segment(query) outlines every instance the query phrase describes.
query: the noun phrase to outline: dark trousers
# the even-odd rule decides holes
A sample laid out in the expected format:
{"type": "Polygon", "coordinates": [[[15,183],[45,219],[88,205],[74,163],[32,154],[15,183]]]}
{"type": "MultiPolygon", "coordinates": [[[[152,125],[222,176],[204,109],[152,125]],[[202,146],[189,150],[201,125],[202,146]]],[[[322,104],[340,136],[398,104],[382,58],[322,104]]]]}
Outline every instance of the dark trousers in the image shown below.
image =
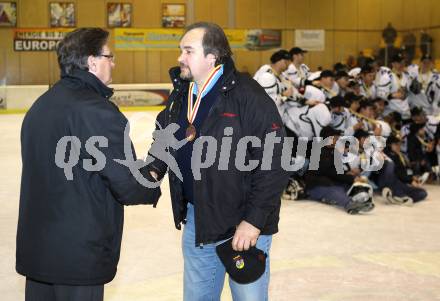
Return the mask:
{"type": "Polygon", "coordinates": [[[26,281],[25,297],[25,301],[103,301],[104,291],[104,285],[90,286],[84,286],[62,285],[53,284],[45,283],[37,281],[27,278],[26,281]]]}
{"type": "Polygon", "coordinates": [[[343,185],[339,186],[336,185],[332,186],[316,186],[312,188],[307,190],[309,197],[313,200],[324,202],[324,203],[333,204],[344,208],[350,203],[351,199],[347,194],[347,190],[343,185]]]}
{"type": "Polygon", "coordinates": [[[385,161],[384,165],[377,175],[376,184],[381,189],[385,187],[390,188],[394,196],[401,197],[408,196],[412,198],[414,202],[421,201],[427,197],[427,193],[425,189],[412,186],[401,181],[399,179],[394,172],[394,162],[385,161]]]}

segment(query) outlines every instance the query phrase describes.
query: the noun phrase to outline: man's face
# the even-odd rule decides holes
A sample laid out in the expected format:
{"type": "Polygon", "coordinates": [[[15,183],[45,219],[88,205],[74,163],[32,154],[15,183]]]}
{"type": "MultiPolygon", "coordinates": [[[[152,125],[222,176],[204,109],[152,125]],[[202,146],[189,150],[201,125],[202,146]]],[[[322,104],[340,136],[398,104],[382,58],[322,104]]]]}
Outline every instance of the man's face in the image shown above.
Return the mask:
{"type": "Polygon", "coordinates": [[[396,153],[400,153],[401,145],[401,143],[392,143],[391,146],[392,151],[396,153]]]}
{"type": "Polygon", "coordinates": [[[180,47],[181,53],[178,59],[181,69],[180,78],[193,81],[203,81],[215,65],[215,58],[213,54],[209,54],[205,56],[202,42],[205,31],[203,28],[195,28],[186,33],[180,41],[180,47]]]}
{"type": "Polygon", "coordinates": [[[338,115],[344,112],[344,107],[340,106],[335,106],[337,107],[333,107],[331,110],[331,112],[336,114],[338,115]]]}
{"type": "Polygon", "coordinates": [[[321,83],[324,87],[328,88],[332,88],[334,83],[334,78],[329,76],[330,77],[327,77],[321,78],[321,83]]]}
{"type": "Polygon", "coordinates": [[[392,63],[393,69],[394,69],[400,72],[404,71],[404,63],[402,62],[394,62],[392,63]]]}
{"type": "Polygon", "coordinates": [[[412,116],[412,120],[417,124],[421,124],[426,122],[426,116],[423,114],[417,114],[419,115],[414,115],[412,116]]]}
{"type": "Polygon", "coordinates": [[[111,53],[110,49],[106,43],[102,48],[101,55],[94,57],[89,57],[88,63],[89,65],[89,71],[97,77],[100,81],[106,85],[109,85],[112,81],[112,70],[115,66],[113,54],[111,53]]]}
{"type": "Polygon", "coordinates": [[[375,78],[375,73],[371,72],[372,73],[366,73],[361,75],[362,77],[363,82],[367,85],[371,85],[373,82],[375,78]]]}
{"type": "Polygon", "coordinates": [[[350,109],[354,111],[357,111],[360,105],[360,103],[357,99],[356,101],[352,101],[350,105],[350,109]]]}
{"type": "Polygon", "coordinates": [[[375,107],[376,113],[380,115],[381,114],[384,112],[385,106],[385,101],[381,100],[380,101],[376,101],[375,103],[375,107]]]}
{"type": "Polygon", "coordinates": [[[369,106],[362,108],[360,111],[361,114],[368,118],[373,118],[374,116],[374,111],[372,106],[369,106]]]}
{"type": "Polygon", "coordinates": [[[291,60],[283,59],[279,61],[280,67],[280,71],[283,72],[286,70],[287,70],[288,67],[291,62],[291,60]]]}
{"type": "Polygon", "coordinates": [[[337,81],[339,87],[343,89],[346,89],[348,85],[349,81],[350,80],[346,77],[344,76],[340,78],[337,81]]]}
{"type": "Polygon", "coordinates": [[[424,70],[428,70],[432,69],[432,61],[428,59],[426,59],[422,61],[422,67],[424,70]]]}
{"type": "Polygon", "coordinates": [[[297,54],[293,55],[293,57],[294,63],[299,64],[303,64],[304,60],[304,54],[302,53],[297,54]]]}

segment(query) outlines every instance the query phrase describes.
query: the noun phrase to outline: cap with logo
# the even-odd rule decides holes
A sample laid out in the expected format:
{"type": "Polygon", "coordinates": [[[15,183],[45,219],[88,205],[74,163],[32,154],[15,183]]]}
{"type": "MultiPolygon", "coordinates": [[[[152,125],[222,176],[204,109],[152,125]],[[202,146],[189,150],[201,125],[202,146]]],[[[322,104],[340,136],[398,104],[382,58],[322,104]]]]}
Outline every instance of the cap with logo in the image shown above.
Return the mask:
{"type": "Polygon", "coordinates": [[[266,268],[266,261],[267,255],[261,250],[255,247],[251,247],[246,251],[235,251],[232,247],[232,238],[231,238],[216,247],[216,252],[230,277],[236,282],[240,284],[246,284],[254,282],[262,276],[266,268]]]}

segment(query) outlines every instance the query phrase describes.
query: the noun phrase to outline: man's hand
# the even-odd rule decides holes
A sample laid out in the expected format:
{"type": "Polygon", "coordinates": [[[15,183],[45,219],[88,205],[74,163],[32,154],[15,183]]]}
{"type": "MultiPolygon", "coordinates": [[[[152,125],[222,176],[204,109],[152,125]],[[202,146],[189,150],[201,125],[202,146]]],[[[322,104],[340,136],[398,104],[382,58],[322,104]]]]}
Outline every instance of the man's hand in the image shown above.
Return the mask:
{"type": "Polygon", "coordinates": [[[150,175],[157,181],[159,176],[158,175],[155,171],[150,171],[150,175]]]}
{"type": "Polygon", "coordinates": [[[404,96],[403,92],[399,89],[397,92],[393,93],[392,94],[392,98],[397,99],[403,99],[404,97],[404,96]]]}
{"type": "Polygon", "coordinates": [[[289,88],[285,90],[282,94],[284,96],[289,97],[293,95],[293,91],[292,87],[289,87],[289,88]]]}
{"type": "Polygon", "coordinates": [[[346,173],[354,176],[355,176],[355,177],[360,175],[361,174],[361,170],[358,168],[354,168],[352,169],[346,173]]]}
{"type": "Polygon", "coordinates": [[[375,124],[374,127],[374,135],[377,136],[381,136],[382,130],[382,126],[379,124],[375,124]]]}
{"type": "Polygon", "coordinates": [[[234,235],[232,242],[232,246],[235,251],[239,251],[248,250],[251,246],[255,246],[258,238],[261,231],[257,228],[251,224],[243,220],[238,226],[234,235]]]}
{"type": "Polygon", "coordinates": [[[416,177],[413,177],[413,179],[411,183],[412,186],[417,187],[421,187],[421,185],[419,181],[416,177]]]}

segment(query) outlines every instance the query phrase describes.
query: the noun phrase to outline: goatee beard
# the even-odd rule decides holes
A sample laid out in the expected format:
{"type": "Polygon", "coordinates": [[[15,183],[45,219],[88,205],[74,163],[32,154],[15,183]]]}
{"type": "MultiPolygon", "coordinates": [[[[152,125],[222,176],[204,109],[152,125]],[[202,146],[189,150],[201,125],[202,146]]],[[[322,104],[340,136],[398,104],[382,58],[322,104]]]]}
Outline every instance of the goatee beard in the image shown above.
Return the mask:
{"type": "Polygon", "coordinates": [[[181,65],[180,68],[181,68],[180,77],[182,79],[186,80],[193,81],[193,76],[189,68],[185,66],[181,65]],[[183,67],[187,69],[188,71],[188,72],[186,75],[182,70],[183,67]]]}

